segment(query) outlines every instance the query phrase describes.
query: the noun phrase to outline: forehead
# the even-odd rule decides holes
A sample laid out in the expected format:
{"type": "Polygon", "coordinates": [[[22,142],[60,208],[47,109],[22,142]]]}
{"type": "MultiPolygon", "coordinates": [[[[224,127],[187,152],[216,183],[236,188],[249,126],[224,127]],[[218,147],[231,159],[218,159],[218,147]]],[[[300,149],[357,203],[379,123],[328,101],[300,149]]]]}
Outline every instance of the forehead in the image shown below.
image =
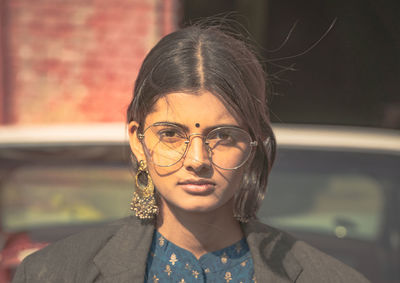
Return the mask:
{"type": "Polygon", "coordinates": [[[158,99],[153,107],[153,111],[147,115],[145,122],[145,127],[157,122],[163,121],[176,122],[186,125],[190,128],[198,123],[202,127],[211,127],[220,124],[230,124],[240,126],[241,122],[239,118],[234,116],[233,112],[228,105],[219,98],[210,92],[194,93],[186,93],[179,92],[167,94],[158,99]]]}

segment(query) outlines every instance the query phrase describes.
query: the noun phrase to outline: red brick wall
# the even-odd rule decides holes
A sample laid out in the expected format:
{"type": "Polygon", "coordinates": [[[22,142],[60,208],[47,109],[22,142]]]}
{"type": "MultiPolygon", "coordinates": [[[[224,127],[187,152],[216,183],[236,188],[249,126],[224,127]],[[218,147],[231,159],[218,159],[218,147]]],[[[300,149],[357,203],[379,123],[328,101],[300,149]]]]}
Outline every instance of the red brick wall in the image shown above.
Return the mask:
{"type": "Polygon", "coordinates": [[[4,79],[5,79],[4,72],[5,67],[3,55],[4,49],[3,47],[4,41],[3,39],[5,34],[4,31],[5,27],[4,25],[5,17],[4,0],[0,0],[0,124],[4,123],[6,122],[5,103],[5,92],[6,94],[4,79]]]}
{"type": "Polygon", "coordinates": [[[6,2],[7,16],[7,50],[10,84],[8,96],[12,98],[7,106],[12,108],[11,115],[12,122],[22,124],[100,122],[124,121],[126,107],[130,100],[134,81],[139,67],[145,55],[161,36],[175,29],[177,20],[176,6],[178,0],[95,0],[91,1],[73,0],[1,0],[6,2]]]}

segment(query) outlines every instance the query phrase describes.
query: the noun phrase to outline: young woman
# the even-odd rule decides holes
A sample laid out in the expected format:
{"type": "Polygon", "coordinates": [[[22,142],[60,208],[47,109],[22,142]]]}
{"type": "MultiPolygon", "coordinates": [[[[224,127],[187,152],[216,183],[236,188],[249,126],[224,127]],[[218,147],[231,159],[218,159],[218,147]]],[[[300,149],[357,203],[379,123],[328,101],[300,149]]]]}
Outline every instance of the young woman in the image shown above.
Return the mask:
{"type": "Polygon", "coordinates": [[[275,140],[269,119],[266,95],[265,74],[251,49],[243,42],[214,27],[192,26],[167,35],[153,48],[144,61],[135,84],[133,99],[128,109],[129,138],[136,175],[137,188],[131,203],[134,216],[109,225],[84,232],[52,245],[27,258],[17,271],[14,282],[306,282],[368,282],[362,275],[334,259],[276,229],[257,222],[256,213],[264,196],[275,153],[275,140]]]}

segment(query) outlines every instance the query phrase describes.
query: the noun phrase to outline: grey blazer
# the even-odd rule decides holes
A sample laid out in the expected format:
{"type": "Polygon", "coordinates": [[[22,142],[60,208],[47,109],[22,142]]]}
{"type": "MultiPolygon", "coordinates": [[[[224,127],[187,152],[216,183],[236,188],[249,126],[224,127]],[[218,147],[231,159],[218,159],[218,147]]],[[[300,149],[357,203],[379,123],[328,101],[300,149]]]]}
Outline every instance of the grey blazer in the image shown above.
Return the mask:
{"type": "MultiPolygon", "coordinates": [[[[146,261],[155,227],[152,223],[143,223],[135,217],[129,217],[110,224],[85,231],[55,243],[27,257],[18,268],[12,283],[33,282],[97,282],[144,282],[146,261]]],[[[246,238],[254,261],[255,276],[258,283],[271,282],[330,282],[334,283],[343,282],[369,282],[362,275],[345,265],[301,241],[297,241],[285,233],[256,221],[252,221],[242,226],[246,238]]]]}

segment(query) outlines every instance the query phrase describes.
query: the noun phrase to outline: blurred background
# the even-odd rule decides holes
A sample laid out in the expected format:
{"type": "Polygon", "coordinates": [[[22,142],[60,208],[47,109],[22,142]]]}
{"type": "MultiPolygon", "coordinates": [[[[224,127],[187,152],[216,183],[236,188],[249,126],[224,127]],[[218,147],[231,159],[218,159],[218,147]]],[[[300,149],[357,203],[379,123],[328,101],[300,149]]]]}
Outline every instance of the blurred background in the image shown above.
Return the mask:
{"type": "Polygon", "coordinates": [[[0,61],[0,124],[29,124],[107,122],[124,121],[124,114],[138,69],[142,60],[151,47],[164,35],[199,18],[223,13],[234,12],[233,17],[248,30],[266,63],[273,87],[270,100],[273,122],[318,123],[400,128],[400,16],[400,3],[395,0],[380,1],[376,0],[322,1],[314,0],[297,1],[281,0],[221,0],[217,1],[193,0],[117,0],[113,1],[43,0],[1,0],[0,61]],[[320,42],[303,55],[295,56],[304,52],[321,38],[320,42]],[[322,37],[336,18],[336,23],[326,36],[322,37]]]}
{"type": "Polygon", "coordinates": [[[400,283],[400,173],[400,5],[398,0],[297,1],[281,0],[97,0],[0,0],[0,283],[9,283],[17,266],[27,255],[75,232],[132,214],[128,208],[135,186],[129,158],[126,129],[124,125],[126,109],[131,99],[134,82],[140,65],[146,54],[162,36],[204,17],[219,15],[236,20],[244,34],[257,48],[268,72],[270,85],[269,101],[278,147],[277,159],[270,176],[266,198],[258,214],[261,221],[283,229],[357,269],[373,282],[400,283]]]}

